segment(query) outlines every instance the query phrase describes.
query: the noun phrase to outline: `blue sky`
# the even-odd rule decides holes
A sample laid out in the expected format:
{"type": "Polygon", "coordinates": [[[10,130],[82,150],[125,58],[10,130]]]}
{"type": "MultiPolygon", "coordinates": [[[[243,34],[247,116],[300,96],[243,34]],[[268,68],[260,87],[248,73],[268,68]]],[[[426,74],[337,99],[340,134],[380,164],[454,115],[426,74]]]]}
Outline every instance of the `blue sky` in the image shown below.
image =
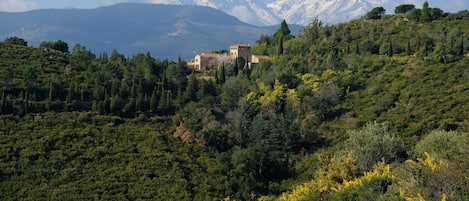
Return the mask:
{"type": "MultiPolygon", "coordinates": [[[[109,5],[122,2],[139,2],[143,3],[158,2],[158,0],[0,0],[0,11],[5,11],[14,12],[30,10],[36,9],[51,8],[94,8],[109,5]]],[[[462,10],[469,9],[469,0],[429,0],[430,7],[437,7],[442,9],[445,11],[454,12],[462,10]]],[[[424,0],[397,0],[397,2],[402,2],[415,4],[418,8],[423,4],[424,0]]],[[[388,3],[395,2],[392,0],[388,0],[388,3]]],[[[393,13],[390,10],[389,13],[393,13]]]]}

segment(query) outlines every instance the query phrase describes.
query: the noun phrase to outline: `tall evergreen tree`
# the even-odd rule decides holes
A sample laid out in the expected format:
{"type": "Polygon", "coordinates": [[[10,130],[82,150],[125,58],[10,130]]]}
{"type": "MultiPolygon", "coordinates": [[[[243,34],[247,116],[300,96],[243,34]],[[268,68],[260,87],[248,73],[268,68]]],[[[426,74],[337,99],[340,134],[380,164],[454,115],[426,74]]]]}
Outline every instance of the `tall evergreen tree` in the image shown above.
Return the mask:
{"type": "Polygon", "coordinates": [[[159,101],[158,96],[158,89],[155,87],[152,93],[150,100],[150,108],[151,112],[155,113],[157,110],[159,101]]]}
{"type": "Polygon", "coordinates": [[[461,56],[465,55],[464,54],[464,34],[461,34],[461,41],[459,47],[458,55],[461,56]]]}
{"type": "Polygon", "coordinates": [[[407,56],[410,56],[412,53],[411,47],[411,43],[410,38],[407,42],[406,52],[407,56]]]}
{"type": "Polygon", "coordinates": [[[355,54],[360,54],[359,44],[358,40],[356,40],[355,49],[355,54]]]}
{"type": "Polygon", "coordinates": [[[393,44],[392,40],[390,40],[389,49],[389,54],[388,52],[389,57],[392,57],[393,55],[393,50],[394,52],[393,48],[393,44]]]}
{"type": "Polygon", "coordinates": [[[197,97],[196,95],[198,90],[198,82],[196,77],[195,74],[192,74],[189,78],[187,86],[185,92],[184,97],[185,95],[185,102],[196,101],[197,97]]]}
{"type": "MultiPolygon", "coordinates": [[[[226,74],[225,65],[223,62],[221,70],[220,84],[221,82],[222,84],[225,83],[226,79],[226,74]]],[[[236,62],[237,64],[237,61],[236,62]]]]}
{"type": "Polygon", "coordinates": [[[215,77],[214,75],[215,79],[215,83],[217,84],[220,84],[220,79],[218,75],[218,70],[219,69],[215,70],[215,77]]]}
{"type": "Polygon", "coordinates": [[[283,41],[284,39],[285,41],[290,39],[293,38],[293,35],[291,35],[291,32],[286,22],[286,20],[283,20],[281,23],[280,27],[274,35],[273,35],[276,40],[279,41],[281,40],[279,39],[283,37],[283,41]]]}
{"type": "Polygon", "coordinates": [[[430,10],[428,1],[425,1],[423,5],[423,8],[422,8],[420,20],[423,22],[430,22],[432,20],[431,17],[431,8],[430,10]]]}
{"type": "Polygon", "coordinates": [[[283,45],[284,41],[283,35],[282,37],[280,37],[278,44],[279,44],[278,46],[277,55],[283,55],[284,49],[283,45]]]}
{"type": "Polygon", "coordinates": [[[234,76],[237,76],[238,74],[239,68],[238,64],[239,66],[238,61],[238,57],[236,57],[233,69],[234,76]]]}

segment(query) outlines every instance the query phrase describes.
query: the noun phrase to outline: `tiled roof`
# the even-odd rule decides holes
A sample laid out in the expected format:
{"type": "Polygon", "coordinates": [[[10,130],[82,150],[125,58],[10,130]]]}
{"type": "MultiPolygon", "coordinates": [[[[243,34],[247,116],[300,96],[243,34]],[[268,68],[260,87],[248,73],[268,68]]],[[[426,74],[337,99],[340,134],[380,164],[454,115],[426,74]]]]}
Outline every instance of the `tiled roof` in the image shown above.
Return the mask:
{"type": "Polygon", "coordinates": [[[256,57],[261,60],[271,60],[272,58],[266,55],[253,55],[251,56],[256,57]]]}
{"type": "Polygon", "coordinates": [[[219,57],[220,55],[221,54],[213,53],[200,53],[199,55],[202,57],[219,57]]]}
{"type": "Polygon", "coordinates": [[[230,46],[232,47],[250,47],[250,45],[249,44],[241,43],[237,43],[239,44],[234,44],[230,46]]]}

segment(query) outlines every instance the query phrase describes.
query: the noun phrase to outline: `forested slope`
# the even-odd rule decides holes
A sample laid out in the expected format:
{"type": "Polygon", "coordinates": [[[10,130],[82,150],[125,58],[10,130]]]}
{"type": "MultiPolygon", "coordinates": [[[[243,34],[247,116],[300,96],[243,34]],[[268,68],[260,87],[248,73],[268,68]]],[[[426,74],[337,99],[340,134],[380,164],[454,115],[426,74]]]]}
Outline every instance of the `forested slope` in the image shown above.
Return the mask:
{"type": "Polygon", "coordinates": [[[183,60],[173,61],[156,59],[147,53],[127,57],[117,52],[95,54],[78,44],[69,49],[64,41],[46,41],[37,48],[28,46],[26,41],[12,36],[0,44],[0,78],[2,95],[0,109],[1,161],[0,188],[2,200],[126,199],[173,200],[249,200],[253,199],[274,200],[402,200],[406,199],[451,200],[468,200],[469,108],[469,20],[467,11],[454,14],[443,13],[428,6],[406,14],[371,17],[331,26],[324,26],[316,20],[302,30],[298,36],[292,36],[285,23],[273,36],[262,35],[252,49],[254,54],[269,54],[273,59],[252,68],[243,68],[246,61],[240,57],[234,64],[221,64],[217,71],[190,72],[183,60]]]}

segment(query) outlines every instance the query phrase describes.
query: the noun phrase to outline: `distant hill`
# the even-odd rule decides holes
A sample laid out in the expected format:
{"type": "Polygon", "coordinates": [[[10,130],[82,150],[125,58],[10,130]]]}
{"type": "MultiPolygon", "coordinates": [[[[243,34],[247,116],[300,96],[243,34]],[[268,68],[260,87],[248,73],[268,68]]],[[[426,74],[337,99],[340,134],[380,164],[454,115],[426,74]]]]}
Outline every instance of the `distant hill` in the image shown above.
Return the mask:
{"type": "MultiPolygon", "coordinates": [[[[255,43],[261,34],[272,34],[279,26],[259,27],[241,22],[236,18],[213,8],[197,6],[163,5],[126,3],[94,9],[50,9],[16,13],[0,12],[0,38],[5,38],[14,35],[26,39],[30,45],[38,46],[42,41],[60,39],[68,42],[70,47],[77,43],[95,52],[105,51],[109,52],[115,49],[127,55],[131,55],[141,52],[150,52],[154,57],[174,59],[180,56],[186,59],[191,58],[196,52],[225,49],[231,44],[236,42],[255,43]]],[[[291,26],[292,31],[297,32],[299,26],[291,26]]]]}

